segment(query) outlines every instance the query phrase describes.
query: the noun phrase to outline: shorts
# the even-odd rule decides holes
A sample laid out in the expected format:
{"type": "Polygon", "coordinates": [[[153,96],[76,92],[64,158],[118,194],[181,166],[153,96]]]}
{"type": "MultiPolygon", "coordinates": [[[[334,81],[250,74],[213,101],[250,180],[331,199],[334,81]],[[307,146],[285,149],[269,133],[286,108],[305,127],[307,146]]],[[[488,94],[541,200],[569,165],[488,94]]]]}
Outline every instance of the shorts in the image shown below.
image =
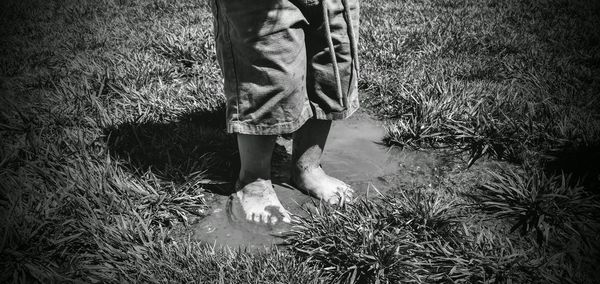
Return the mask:
{"type": "Polygon", "coordinates": [[[357,51],[359,16],[358,0],[212,0],[217,57],[223,75],[226,100],[226,118],[227,132],[258,135],[274,135],[291,133],[298,129],[309,119],[334,120],[347,118],[358,109],[358,58],[357,51]]]}

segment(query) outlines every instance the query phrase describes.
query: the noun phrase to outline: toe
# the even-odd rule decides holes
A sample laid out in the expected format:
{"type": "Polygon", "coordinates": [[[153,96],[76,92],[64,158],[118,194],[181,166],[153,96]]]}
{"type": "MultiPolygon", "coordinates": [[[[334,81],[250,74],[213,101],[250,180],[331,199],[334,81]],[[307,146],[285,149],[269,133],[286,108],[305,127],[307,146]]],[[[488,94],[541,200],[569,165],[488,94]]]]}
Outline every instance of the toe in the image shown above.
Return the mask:
{"type": "Polygon", "coordinates": [[[348,185],[346,184],[344,184],[344,186],[338,188],[340,192],[342,192],[344,196],[351,197],[354,193],[355,191],[348,185]]]}
{"type": "Polygon", "coordinates": [[[264,213],[262,214],[261,215],[261,223],[267,224],[269,223],[270,217],[268,213],[264,213]]]}
{"type": "Polygon", "coordinates": [[[351,200],[354,196],[355,192],[352,188],[347,188],[345,192],[344,193],[347,201],[351,200]]]}
{"type": "Polygon", "coordinates": [[[338,186],[334,196],[327,200],[328,202],[329,203],[333,205],[337,205],[341,206],[348,203],[351,203],[354,194],[354,190],[350,187],[348,185],[344,184],[344,186],[338,186]]]}
{"type": "Polygon", "coordinates": [[[291,216],[290,212],[282,208],[282,209],[279,210],[279,212],[281,215],[281,221],[285,223],[290,223],[291,221],[291,216]]]}
{"type": "Polygon", "coordinates": [[[341,194],[337,193],[333,196],[332,196],[328,199],[327,200],[328,203],[332,205],[339,205],[341,201],[341,194]]]}
{"type": "Polygon", "coordinates": [[[260,214],[254,214],[253,212],[253,217],[252,221],[256,223],[260,223],[261,222],[261,218],[260,214]]]}
{"type": "Polygon", "coordinates": [[[268,223],[272,224],[276,224],[278,219],[277,217],[273,216],[272,215],[269,219],[270,222],[268,223]]]}
{"type": "Polygon", "coordinates": [[[348,194],[352,194],[356,191],[354,189],[349,186],[346,187],[346,192],[350,193],[348,194]]]}

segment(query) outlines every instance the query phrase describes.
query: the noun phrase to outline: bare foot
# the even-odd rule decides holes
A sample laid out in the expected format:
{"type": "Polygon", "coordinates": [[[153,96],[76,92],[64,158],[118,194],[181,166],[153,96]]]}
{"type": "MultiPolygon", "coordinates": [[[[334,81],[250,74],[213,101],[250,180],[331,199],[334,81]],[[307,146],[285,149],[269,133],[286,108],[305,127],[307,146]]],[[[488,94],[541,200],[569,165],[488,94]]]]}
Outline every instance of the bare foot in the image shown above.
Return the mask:
{"type": "Polygon", "coordinates": [[[266,224],[275,224],[279,222],[290,223],[291,221],[290,213],[285,209],[284,209],[275,192],[270,180],[258,179],[256,181],[249,183],[242,187],[241,188],[239,180],[236,186],[236,194],[239,199],[247,221],[252,222],[266,224]]]}
{"type": "Polygon", "coordinates": [[[349,185],[337,179],[326,174],[323,169],[320,167],[293,171],[292,176],[292,183],[299,189],[308,193],[313,196],[331,204],[340,205],[351,202],[354,191],[349,185]]]}

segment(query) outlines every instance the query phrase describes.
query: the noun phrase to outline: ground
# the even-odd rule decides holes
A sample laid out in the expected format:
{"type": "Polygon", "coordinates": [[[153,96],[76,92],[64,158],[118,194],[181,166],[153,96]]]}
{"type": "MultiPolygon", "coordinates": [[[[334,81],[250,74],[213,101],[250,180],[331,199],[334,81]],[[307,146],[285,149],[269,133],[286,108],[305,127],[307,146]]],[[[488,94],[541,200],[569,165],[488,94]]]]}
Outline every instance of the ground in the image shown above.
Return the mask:
{"type": "MultiPolygon", "coordinates": [[[[289,245],[262,252],[223,250],[181,236],[193,218],[204,218],[212,207],[213,193],[229,187],[238,166],[235,139],[223,133],[223,87],[215,56],[209,5],[203,1],[171,0],[38,1],[34,0],[0,2],[0,141],[1,282],[119,282],[320,283],[324,282],[395,283],[533,283],[593,283],[597,277],[600,165],[600,99],[600,3],[591,0],[485,1],[362,1],[360,39],[361,80],[359,85],[364,113],[386,124],[385,145],[435,154],[446,159],[445,166],[430,173],[433,179],[424,179],[417,169],[388,180],[396,187],[382,198],[365,200],[341,209],[325,207],[297,223],[286,241],[289,245]]],[[[285,160],[285,149],[277,148],[275,160],[285,160]]]]}

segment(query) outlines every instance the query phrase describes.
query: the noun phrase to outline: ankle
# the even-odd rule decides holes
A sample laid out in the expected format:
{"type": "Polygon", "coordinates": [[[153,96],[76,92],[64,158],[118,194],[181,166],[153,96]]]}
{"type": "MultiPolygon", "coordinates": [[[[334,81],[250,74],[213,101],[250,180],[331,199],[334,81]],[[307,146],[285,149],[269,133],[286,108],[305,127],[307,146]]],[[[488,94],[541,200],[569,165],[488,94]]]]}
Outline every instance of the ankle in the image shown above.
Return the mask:
{"type": "Polygon", "coordinates": [[[273,190],[273,188],[270,180],[259,179],[246,183],[242,183],[239,179],[236,185],[235,191],[238,195],[238,196],[242,195],[251,196],[264,196],[270,194],[273,190]]]}
{"type": "Polygon", "coordinates": [[[262,172],[263,173],[258,173],[244,172],[240,171],[238,178],[238,184],[240,187],[244,187],[248,184],[259,181],[270,181],[271,177],[270,173],[262,172]]]}

